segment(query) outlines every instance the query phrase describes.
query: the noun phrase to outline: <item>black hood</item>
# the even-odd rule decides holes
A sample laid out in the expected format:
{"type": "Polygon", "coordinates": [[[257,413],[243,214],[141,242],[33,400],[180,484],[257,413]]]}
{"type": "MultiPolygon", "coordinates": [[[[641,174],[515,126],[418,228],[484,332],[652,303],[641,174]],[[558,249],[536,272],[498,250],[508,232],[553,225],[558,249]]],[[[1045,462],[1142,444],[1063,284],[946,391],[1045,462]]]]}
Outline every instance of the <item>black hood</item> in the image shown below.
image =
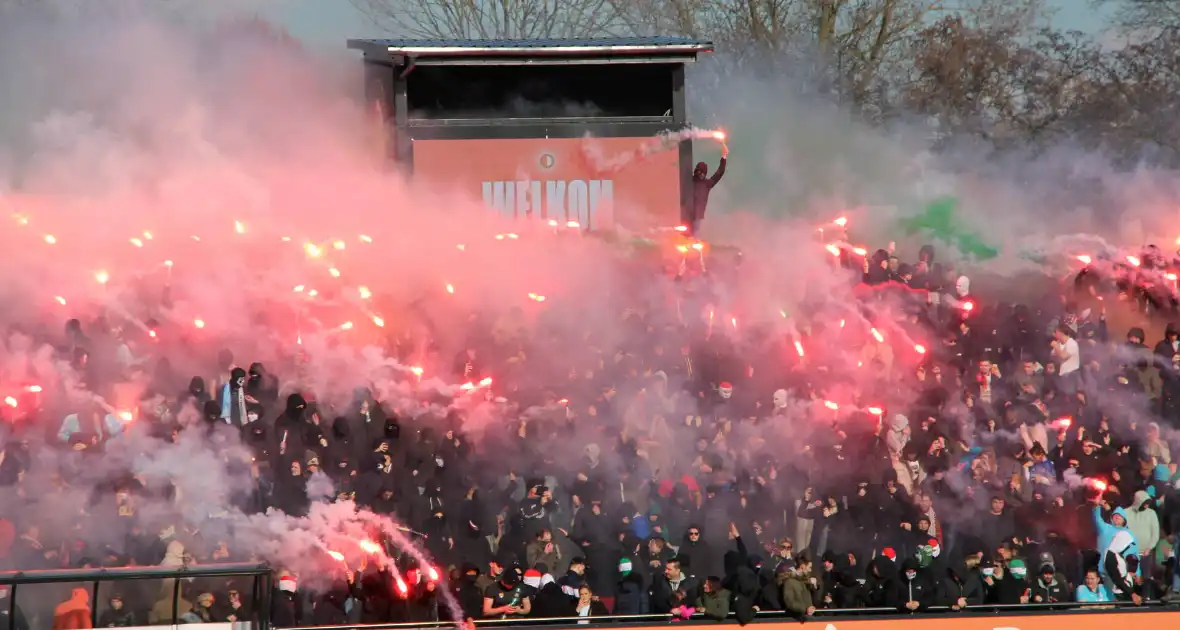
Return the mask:
{"type": "Polygon", "coordinates": [[[231,385],[234,387],[242,387],[246,384],[247,375],[246,371],[239,367],[236,367],[231,370],[230,377],[231,385]]]}
{"type": "Polygon", "coordinates": [[[206,421],[210,423],[215,423],[220,421],[222,412],[221,407],[216,401],[211,400],[204,402],[203,409],[203,416],[206,421]]]}
{"type": "Polygon", "coordinates": [[[248,374],[251,381],[254,381],[260,379],[266,375],[266,370],[263,364],[259,362],[255,362],[250,365],[248,374]]]}
{"type": "Polygon", "coordinates": [[[288,418],[296,419],[301,417],[307,407],[306,399],[297,393],[293,393],[288,396],[284,413],[288,418]]]}
{"type": "Polygon", "coordinates": [[[339,416],[334,419],[332,426],[332,433],[335,438],[339,440],[347,440],[350,436],[350,428],[348,418],[341,416],[339,416]]]}
{"type": "Polygon", "coordinates": [[[190,381],[188,391],[192,396],[203,396],[206,392],[206,387],[204,379],[199,376],[194,376],[190,381]]]}

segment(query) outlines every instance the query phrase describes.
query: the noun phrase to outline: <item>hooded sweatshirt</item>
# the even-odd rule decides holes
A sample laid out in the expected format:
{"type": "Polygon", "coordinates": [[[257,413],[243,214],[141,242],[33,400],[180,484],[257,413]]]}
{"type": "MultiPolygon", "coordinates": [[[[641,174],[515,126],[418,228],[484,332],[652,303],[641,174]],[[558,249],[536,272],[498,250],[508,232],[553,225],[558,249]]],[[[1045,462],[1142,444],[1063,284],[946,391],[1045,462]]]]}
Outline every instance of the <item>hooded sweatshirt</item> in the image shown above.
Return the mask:
{"type": "MultiPolygon", "coordinates": [[[[1098,533],[1097,548],[1102,554],[1111,546],[1111,542],[1118,533],[1125,532],[1131,537],[1131,544],[1129,552],[1138,555],[1140,549],[1133,535],[1127,527],[1119,527],[1102,519],[1102,511],[1100,506],[1093,506],[1093,518],[1098,533]]],[[[1120,507],[1113,510],[1112,519],[1114,515],[1120,515],[1129,523],[1126,511],[1120,507]]],[[[1106,575],[1105,568],[1105,562],[1099,562],[1099,568],[1102,575],[1106,575]]]]}
{"type": "Polygon", "coordinates": [[[917,559],[908,557],[902,564],[901,570],[898,574],[898,593],[897,600],[901,610],[908,610],[905,605],[911,601],[917,602],[920,610],[928,609],[932,605],[936,603],[936,591],[928,575],[921,567],[917,559]]]}
{"type": "Polygon", "coordinates": [[[1129,510],[1126,511],[1127,526],[1138,546],[1140,553],[1150,553],[1158,544],[1160,537],[1160,524],[1159,519],[1153,508],[1143,506],[1151,499],[1147,492],[1141,490],[1134,493],[1134,500],[1129,510]]]}
{"type": "Polygon", "coordinates": [[[79,630],[92,628],[91,615],[88,592],[83,588],[76,588],[71,591],[71,598],[55,606],[52,626],[53,630],[79,630]]]}
{"type": "Polygon", "coordinates": [[[230,379],[224,385],[220,397],[222,408],[222,418],[228,423],[235,426],[242,426],[248,423],[245,395],[245,388],[247,377],[246,371],[236,367],[231,370],[230,379]]]}
{"type": "Polygon", "coordinates": [[[905,434],[905,429],[909,427],[909,421],[907,417],[898,413],[891,419],[889,431],[886,436],[886,442],[891,456],[896,460],[900,458],[903,449],[909,441],[910,437],[905,434]]]}
{"type": "Polygon", "coordinates": [[[1130,571],[1127,562],[1127,557],[1135,557],[1131,549],[1135,544],[1129,531],[1119,531],[1114,537],[1103,555],[1103,560],[1100,564],[1114,585],[1113,592],[1119,599],[1130,599],[1130,586],[1132,582],[1130,574],[1138,573],[1139,569],[1136,562],[1135,571],[1130,571]]]}

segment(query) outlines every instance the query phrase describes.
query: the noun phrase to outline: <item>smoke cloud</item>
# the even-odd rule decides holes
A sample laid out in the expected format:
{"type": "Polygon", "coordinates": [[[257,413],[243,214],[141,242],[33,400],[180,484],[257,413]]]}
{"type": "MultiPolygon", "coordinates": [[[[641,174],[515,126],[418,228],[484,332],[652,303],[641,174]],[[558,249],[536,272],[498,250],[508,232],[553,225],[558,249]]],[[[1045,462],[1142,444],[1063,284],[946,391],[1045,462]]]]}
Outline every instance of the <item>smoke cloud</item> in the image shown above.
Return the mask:
{"type": "MultiPolygon", "coordinates": [[[[87,4],[5,9],[0,15],[0,81],[6,96],[0,119],[0,203],[9,226],[0,233],[6,257],[0,319],[9,332],[3,358],[5,396],[24,396],[38,386],[47,408],[38,416],[10,413],[11,435],[56,434],[63,416],[80,411],[98,393],[105,412],[118,417],[146,395],[180,393],[191,375],[226,377],[218,353],[230,348],[238,365],[261,362],[281,377],[280,390],[312,397],[326,418],[351,405],[360,386],[414,430],[458,431],[476,463],[474,485],[507,485],[506,474],[577,473],[590,462],[621,469],[639,457],[653,477],[685,472],[698,452],[700,399],[669,385],[667,372],[640,373],[630,356],[638,345],[659,346],[673,364],[683,329],[708,337],[724,356],[743,358],[711,375],[757,392],[738,416],[774,416],[773,421],[726,426],[703,438],[724,450],[727,466],[757,477],[810,473],[816,487],[867,477],[867,471],[818,473],[804,465],[833,423],[868,440],[879,428],[878,405],[898,410],[914,405],[916,393],[885,384],[926,361],[925,350],[942,344],[907,320],[906,297],[883,291],[866,299],[850,287],[860,261],[848,251],[892,242],[910,260],[928,237],[904,234],[897,226],[943,196],[957,199],[961,231],[975,234],[1003,255],[958,267],[1003,284],[1031,273],[1051,280],[1076,267],[1075,255],[1175,240],[1177,177],[1147,165],[1121,172],[1098,155],[1062,145],[1043,155],[987,154],[970,145],[934,152],[920,123],[873,129],[778,85],[705,63],[692,75],[693,119],[702,128],[724,128],[733,151],[729,173],[712,198],[704,235],[707,254],[681,254],[654,237],[657,265],[618,244],[558,226],[512,223],[452,190],[410,182],[374,158],[373,136],[363,104],[359,61],[321,57],[264,21],[243,18],[228,6],[193,14],[191,6],[140,3],[116,13],[85,9],[87,4]],[[62,343],[61,322],[102,320],[144,365],[92,365],[81,373],[45,342],[62,343]],[[451,356],[486,343],[481,333],[519,341],[524,368],[471,383],[453,374],[451,356]],[[657,270],[704,262],[718,282],[673,281],[657,270]],[[516,435],[527,436],[541,461],[504,461],[503,452],[520,453],[516,435]],[[629,376],[626,391],[616,393],[603,375],[612,370],[629,376]],[[742,454],[777,450],[778,465],[749,461],[742,454]],[[776,410],[770,394],[790,385],[792,397],[776,410]],[[837,247],[852,273],[835,264],[825,245],[837,247]],[[1094,186],[1074,193],[1063,181],[1094,186]]],[[[44,493],[27,515],[52,536],[70,536],[97,492],[131,473],[147,491],[139,512],[150,522],[206,528],[277,565],[310,577],[341,562],[354,567],[367,553],[357,541],[401,536],[396,524],[348,502],[314,502],[306,517],[245,513],[236,494],[255,484],[254,453],[234,435],[217,442],[200,430],[153,436],[135,420],[101,456],[38,450],[36,470],[71,470],[69,481],[34,477],[25,485],[44,493]]],[[[716,141],[694,129],[697,155],[715,164],[716,141]]],[[[948,401],[947,423],[965,427],[965,402],[948,401]]],[[[315,499],[335,494],[323,477],[312,477],[308,491],[315,499]]],[[[594,155],[597,162],[619,168],[641,157],[594,155]]],[[[88,532],[103,532],[101,513],[87,511],[88,532]]],[[[965,260],[953,246],[939,245],[939,260],[965,260]]],[[[972,441],[966,427],[952,441],[972,441]]]]}

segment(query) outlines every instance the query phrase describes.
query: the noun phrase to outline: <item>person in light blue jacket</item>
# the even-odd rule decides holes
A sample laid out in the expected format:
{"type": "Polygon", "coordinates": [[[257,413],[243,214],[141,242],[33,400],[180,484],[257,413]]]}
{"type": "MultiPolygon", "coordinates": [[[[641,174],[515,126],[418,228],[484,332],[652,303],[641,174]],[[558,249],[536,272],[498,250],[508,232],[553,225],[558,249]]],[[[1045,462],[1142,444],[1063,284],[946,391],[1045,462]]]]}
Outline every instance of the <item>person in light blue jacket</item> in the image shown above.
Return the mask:
{"type": "Polygon", "coordinates": [[[1076,600],[1080,603],[1089,603],[1114,602],[1114,597],[1103,583],[1096,569],[1087,570],[1082,584],[1077,587],[1076,592],[1076,600]]]}
{"type": "Polygon", "coordinates": [[[111,439],[122,435],[124,428],[124,421],[117,416],[109,413],[104,414],[98,409],[65,415],[57,436],[62,443],[69,443],[74,436],[80,433],[88,433],[93,432],[96,438],[100,441],[111,439]]]}
{"type": "MultiPolygon", "coordinates": [[[[1109,523],[1104,520],[1101,506],[1096,504],[1093,508],[1093,517],[1098,535],[1096,550],[1103,555],[1116,534],[1122,531],[1128,532],[1132,539],[1132,544],[1128,551],[1130,553],[1139,554],[1138,542],[1127,526],[1127,515],[1122,507],[1113,509],[1109,523]]],[[[1099,569],[1101,575],[1105,576],[1105,568],[1100,560],[1099,569]]]]}

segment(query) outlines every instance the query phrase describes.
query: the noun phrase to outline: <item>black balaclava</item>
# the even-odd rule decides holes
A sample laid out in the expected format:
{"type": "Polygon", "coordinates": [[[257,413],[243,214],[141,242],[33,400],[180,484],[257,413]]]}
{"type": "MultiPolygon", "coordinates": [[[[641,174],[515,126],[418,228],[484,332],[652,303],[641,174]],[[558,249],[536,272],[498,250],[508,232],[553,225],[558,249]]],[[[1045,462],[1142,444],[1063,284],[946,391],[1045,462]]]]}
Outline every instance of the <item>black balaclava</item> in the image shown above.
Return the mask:
{"type": "Polygon", "coordinates": [[[348,418],[342,416],[338,416],[333,420],[332,429],[332,434],[335,439],[339,441],[347,441],[350,437],[350,430],[348,418]]]}
{"type": "Polygon", "coordinates": [[[286,403],[286,407],[284,415],[290,419],[297,420],[301,418],[303,413],[307,407],[307,403],[303,396],[297,393],[293,393],[288,396],[286,403]]]}
{"type": "Polygon", "coordinates": [[[211,400],[204,402],[203,409],[203,416],[206,422],[210,424],[214,424],[221,421],[221,409],[219,404],[216,401],[211,400]]]}

